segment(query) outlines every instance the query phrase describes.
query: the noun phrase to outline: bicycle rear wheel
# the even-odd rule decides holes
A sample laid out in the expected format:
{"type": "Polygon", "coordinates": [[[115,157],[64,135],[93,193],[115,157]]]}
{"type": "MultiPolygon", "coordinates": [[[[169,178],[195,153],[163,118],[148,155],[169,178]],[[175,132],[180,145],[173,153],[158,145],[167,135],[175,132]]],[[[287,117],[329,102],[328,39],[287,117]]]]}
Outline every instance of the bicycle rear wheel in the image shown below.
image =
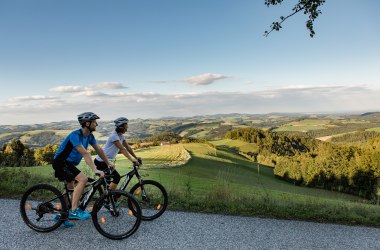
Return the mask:
{"type": "Polygon", "coordinates": [[[166,191],[164,187],[159,183],[155,181],[151,180],[146,180],[141,183],[142,184],[138,183],[131,188],[130,192],[138,202],[140,204],[142,212],[142,220],[153,220],[161,216],[165,211],[167,207],[168,203],[168,196],[166,191]]]}
{"type": "Polygon", "coordinates": [[[123,191],[116,190],[118,191],[111,191],[108,193],[101,196],[96,202],[93,208],[92,215],[92,219],[95,227],[99,233],[108,238],[119,240],[124,239],[132,235],[139,228],[141,221],[141,209],[137,201],[129,194],[123,191]]]}
{"type": "Polygon", "coordinates": [[[21,199],[20,206],[20,211],[22,218],[26,225],[35,230],[39,232],[49,232],[54,230],[59,227],[67,216],[67,207],[63,197],[60,191],[54,187],[50,185],[46,184],[40,184],[33,186],[24,193],[21,199]]]}

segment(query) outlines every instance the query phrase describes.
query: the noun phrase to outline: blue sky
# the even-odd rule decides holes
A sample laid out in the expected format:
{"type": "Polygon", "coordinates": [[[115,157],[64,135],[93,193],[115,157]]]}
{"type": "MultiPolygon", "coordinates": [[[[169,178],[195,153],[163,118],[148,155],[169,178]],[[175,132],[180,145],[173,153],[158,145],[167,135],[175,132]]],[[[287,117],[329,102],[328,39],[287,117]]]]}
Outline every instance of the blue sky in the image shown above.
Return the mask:
{"type": "Polygon", "coordinates": [[[132,118],[157,118],[165,116],[187,116],[222,113],[315,112],[349,112],[380,111],[380,29],[376,26],[380,21],[380,17],[376,11],[380,9],[380,1],[374,0],[327,0],[322,7],[323,14],[314,23],[316,34],[312,39],[305,27],[306,16],[299,14],[286,21],[281,32],[272,32],[269,37],[262,36],[272,22],[290,13],[295,0],[286,0],[282,5],[268,8],[262,0],[198,0],[186,1],[164,0],[104,1],[0,0],[0,124],[32,124],[76,119],[77,114],[87,111],[94,111],[103,119],[109,120],[121,116],[132,118]]]}

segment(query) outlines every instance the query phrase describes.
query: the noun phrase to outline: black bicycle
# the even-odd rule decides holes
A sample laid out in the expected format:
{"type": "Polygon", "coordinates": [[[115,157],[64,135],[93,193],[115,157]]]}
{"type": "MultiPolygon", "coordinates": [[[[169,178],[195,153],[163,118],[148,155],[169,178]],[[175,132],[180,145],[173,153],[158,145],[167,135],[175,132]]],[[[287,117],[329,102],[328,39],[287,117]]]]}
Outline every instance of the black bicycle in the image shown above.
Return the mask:
{"type": "MultiPolygon", "coordinates": [[[[165,211],[168,205],[168,195],[165,189],[159,182],[152,180],[143,180],[138,170],[138,166],[133,163],[133,170],[121,176],[121,178],[126,177],[122,184],[120,185],[119,190],[124,191],[130,182],[134,175],[137,177],[138,181],[130,190],[129,193],[133,195],[135,199],[139,202],[142,212],[141,220],[153,220],[161,216],[165,211]]],[[[141,166],[142,164],[141,158],[139,162],[141,166]]]]}
{"type": "MultiPolygon", "coordinates": [[[[96,180],[90,179],[86,186],[88,190],[84,192],[81,198],[79,207],[84,211],[93,199],[94,194],[99,190],[102,194],[95,202],[91,208],[90,206],[93,223],[98,232],[107,238],[120,240],[131,236],[140,226],[142,216],[142,212],[139,204],[133,196],[126,192],[119,190],[112,191],[107,188],[101,188],[108,185],[106,177],[96,180]]],[[[30,188],[23,194],[20,204],[20,211],[23,219],[27,226],[39,232],[49,232],[58,228],[68,217],[68,209],[71,209],[71,201],[70,194],[74,191],[67,187],[67,182],[65,182],[65,191],[63,194],[56,188],[48,184],[38,184],[30,188]]]]}

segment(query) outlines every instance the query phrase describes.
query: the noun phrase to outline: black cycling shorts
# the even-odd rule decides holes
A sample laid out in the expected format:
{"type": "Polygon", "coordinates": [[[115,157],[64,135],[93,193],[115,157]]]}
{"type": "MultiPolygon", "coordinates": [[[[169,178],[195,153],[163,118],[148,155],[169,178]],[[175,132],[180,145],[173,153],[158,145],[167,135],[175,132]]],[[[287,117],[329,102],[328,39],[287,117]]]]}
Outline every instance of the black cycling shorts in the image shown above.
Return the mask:
{"type": "Polygon", "coordinates": [[[55,177],[59,179],[60,181],[64,181],[66,180],[68,182],[74,181],[76,176],[81,172],[76,166],[66,161],[54,160],[53,161],[53,168],[55,171],[55,177]]]}
{"type": "MultiPolygon", "coordinates": [[[[104,171],[108,169],[108,167],[106,163],[101,161],[99,161],[96,159],[95,158],[94,162],[98,170],[100,170],[104,171]]],[[[112,182],[116,184],[118,184],[120,181],[121,177],[119,173],[115,169],[112,173],[112,182]]],[[[107,178],[107,181],[111,181],[110,178],[107,178]]]]}

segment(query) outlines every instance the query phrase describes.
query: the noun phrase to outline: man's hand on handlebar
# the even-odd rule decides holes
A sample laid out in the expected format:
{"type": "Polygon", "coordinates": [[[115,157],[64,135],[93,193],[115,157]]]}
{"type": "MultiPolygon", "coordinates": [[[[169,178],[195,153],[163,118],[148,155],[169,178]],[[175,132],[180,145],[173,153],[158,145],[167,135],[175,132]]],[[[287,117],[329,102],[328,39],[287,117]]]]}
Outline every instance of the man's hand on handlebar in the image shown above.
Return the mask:
{"type": "Polygon", "coordinates": [[[95,174],[101,177],[102,179],[104,176],[104,172],[99,170],[95,170],[95,174]]]}
{"type": "Polygon", "coordinates": [[[139,161],[137,160],[133,160],[133,165],[139,167],[141,165],[139,161]]]}

